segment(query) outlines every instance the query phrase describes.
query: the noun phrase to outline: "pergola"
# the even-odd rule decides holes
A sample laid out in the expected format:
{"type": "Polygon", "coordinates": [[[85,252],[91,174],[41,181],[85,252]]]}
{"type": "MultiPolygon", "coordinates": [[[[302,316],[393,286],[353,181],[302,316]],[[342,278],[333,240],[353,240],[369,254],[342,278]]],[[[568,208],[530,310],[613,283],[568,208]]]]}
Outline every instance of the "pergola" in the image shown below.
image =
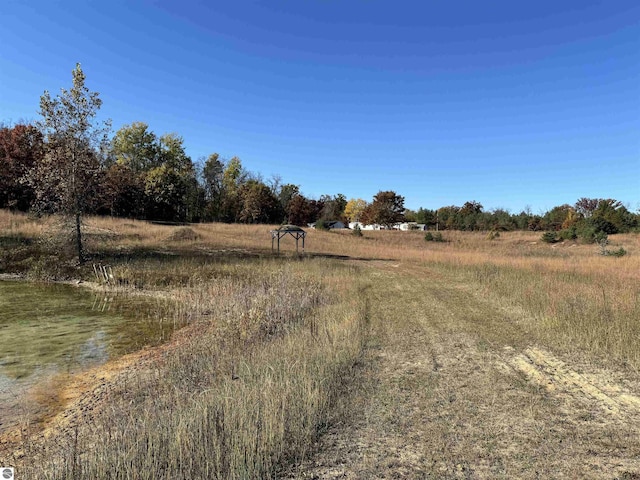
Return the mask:
{"type": "Polygon", "coordinates": [[[277,251],[280,252],[280,240],[287,235],[291,235],[295,239],[296,243],[296,252],[298,252],[298,248],[299,240],[302,239],[302,251],[304,254],[305,240],[306,232],[301,228],[297,226],[293,225],[283,225],[277,229],[270,231],[271,235],[272,243],[272,252],[274,249],[274,244],[277,238],[277,251]]]}

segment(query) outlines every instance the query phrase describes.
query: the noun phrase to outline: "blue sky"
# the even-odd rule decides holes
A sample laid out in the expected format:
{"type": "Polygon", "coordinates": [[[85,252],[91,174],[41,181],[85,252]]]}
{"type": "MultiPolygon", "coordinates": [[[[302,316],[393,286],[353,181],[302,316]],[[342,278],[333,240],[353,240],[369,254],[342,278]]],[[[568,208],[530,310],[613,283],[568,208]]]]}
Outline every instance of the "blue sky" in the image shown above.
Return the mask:
{"type": "Polygon", "coordinates": [[[0,5],[0,122],[36,121],[40,95],[47,89],[53,94],[71,85],[71,69],[80,61],[90,89],[101,93],[103,116],[113,119],[114,130],[135,121],[145,121],[156,134],[175,132],[183,136],[188,154],[195,160],[216,151],[225,157],[240,156],[245,167],[267,178],[276,173],[311,197],[339,193],[368,200],[380,190],[394,190],[405,197],[407,208],[435,208],[476,199],[488,209],[500,207],[517,212],[528,206],[536,213],[583,197],[611,197],[623,201],[634,211],[640,208],[640,4],[636,1],[584,1],[328,0],[91,2],[4,0],[0,5]]]}

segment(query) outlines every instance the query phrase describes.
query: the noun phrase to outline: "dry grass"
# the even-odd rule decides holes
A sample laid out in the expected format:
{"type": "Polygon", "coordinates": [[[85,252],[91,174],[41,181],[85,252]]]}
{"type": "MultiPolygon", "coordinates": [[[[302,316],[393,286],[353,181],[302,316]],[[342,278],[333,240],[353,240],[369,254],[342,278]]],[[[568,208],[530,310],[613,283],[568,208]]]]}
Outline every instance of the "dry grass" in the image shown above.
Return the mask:
{"type": "MultiPolygon", "coordinates": [[[[49,440],[25,439],[20,457],[5,459],[6,463],[17,465],[25,478],[164,478],[170,471],[173,478],[267,478],[289,463],[304,458],[325,425],[337,415],[335,404],[347,384],[366,340],[366,301],[358,293],[358,282],[353,282],[354,268],[321,258],[296,261],[245,250],[252,246],[207,242],[207,234],[220,242],[219,232],[194,227],[189,229],[149,225],[142,222],[116,222],[93,218],[86,226],[88,245],[99,259],[112,265],[118,288],[157,292],[173,301],[165,314],[187,327],[178,333],[163,357],[150,367],[114,384],[103,409],[89,411],[49,440]],[[176,244],[174,248],[167,246],[168,237],[176,244]]],[[[86,267],[76,272],[91,278],[90,270],[86,267]]]]}
{"type": "MultiPolygon", "coordinates": [[[[267,478],[287,463],[304,458],[319,433],[332,416],[332,407],[361,352],[365,334],[365,311],[362,301],[344,299],[332,289],[326,292],[321,279],[326,277],[328,286],[340,280],[328,278],[340,272],[324,273],[311,265],[313,279],[301,268],[269,265],[242,277],[179,292],[181,300],[197,307],[206,319],[199,320],[183,332],[176,346],[154,370],[137,376],[111,393],[107,410],[91,418],[57,442],[60,447],[48,451],[25,471],[33,478],[163,478],[170,471],[172,478],[267,478]]],[[[36,448],[30,452],[31,459],[38,459],[41,453],[36,448]]]]}
{"type": "Polygon", "coordinates": [[[378,347],[372,350],[366,388],[355,402],[350,423],[329,430],[320,440],[320,453],[292,470],[291,478],[444,478],[449,479],[632,478],[640,472],[640,377],[627,369],[604,368],[601,359],[584,350],[577,355],[556,345],[540,348],[541,340],[528,328],[532,320],[523,309],[515,316],[513,307],[497,304],[494,299],[476,293],[473,286],[431,268],[387,262],[372,269],[370,294],[372,307],[371,322],[380,340],[378,347]]]}
{"type": "Polygon", "coordinates": [[[13,213],[8,210],[0,209],[0,230],[2,237],[8,237],[17,236],[25,238],[38,238],[42,236],[44,232],[48,230],[58,219],[52,218],[45,220],[30,217],[21,213],[13,213]]]}
{"type": "MultiPolygon", "coordinates": [[[[268,226],[208,224],[177,227],[97,217],[86,219],[87,246],[95,261],[111,265],[120,289],[162,292],[174,299],[173,315],[176,321],[190,323],[177,337],[165,360],[112,393],[106,411],[85,422],[55,449],[45,452],[34,446],[30,458],[43,460],[32,472],[34,478],[162,478],[170,472],[176,478],[263,478],[277,475],[287,464],[301,462],[333,417],[332,406],[353,381],[353,370],[370,338],[366,326],[370,310],[377,341],[398,349],[397,373],[391,362],[387,384],[372,397],[378,404],[374,413],[394,422],[393,397],[421,388],[421,404],[440,408],[441,398],[432,399],[427,392],[444,388],[415,376],[404,378],[407,362],[425,363],[412,358],[433,350],[433,370],[440,367],[435,353],[445,355],[444,348],[466,348],[467,337],[452,341],[458,330],[477,333],[492,348],[540,343],[567,354],[576,353],[598,365],[622,367],[622,371],[640,371],[640,236],[634,234],[610,236],[613,247],[623,246],[629,254],[621,258],[599,256],[595,246],[568,242],[552,245],[544,244],[536,233],[510,232],[490,241],[483,233],[442,232],[446,243],[425,242],[422,232],[365,232],[361,239],[344,232],[308,231],[304,257],[296,256],[293,240],[281,242],[282,255],[272,255],[268,226]],[[409,383],[400,385],[393,379],[398,375],[409,383]]],[[[37,238],[50,227],[23,216],[0,212],[0,236],[37,238]]],[[[477,376],[476,363],[490,360],[476,345],[469,344],[468,357],[460,357],[460,374],[477,376]]],[[[482,416],[473,410],[445,410],[462,423],[474,415],[487,421],[492,408],[509,409],[508,398],[488,404],[482,416]]],[[[509,470],[491,466],[486,472],[528,472],[546,457],[542,453],[509,470]]],[[[467,447],[482,459],[498,440],[478,430],[485,441],[467,447]]],[[[511,384],[483,372],[483,380],[510,392],[511,384]]],[[[434,452],[451,450],[447,430],[442,424],[442,445],[433,445],[434,452]]],[[[529,401],[530,393],[516,398],[520,409],[529,401]]],[[[363,474],[380,474],[378,467],[368,465],[363,474]]],[[[461,378],[453,382],[463,391],[469,383],[461,378]]],[[[429,412],[421,412],[416,421],[429,422],[429,412]]],[[[74,272],[92,279],[90,268],[74,272]]],[[[543,448],[545,436],[540,435],[534,446],[543,448]]],[[[473,402],[485,402],[484,393],[473,402]]]]}
{"type": "MultiPolygon", "coordinates": [[[[352,237],[348,232],[326,232],[310,230],[307,235],[305,255],[371,261],[384,260],[427,267],[451,277],[499,303],[521,309],[535,321],[530,326],[533,332],[554,341],[560,341],[625,363],[640,370],[640,353],[634,345],[639,333],[640,303],[640,235],[632,234],[610,236],[612,247],[624,247],[628,253],[624,258],[598,256],[597,246],[568,242],[551,245],[540,242],[540,233],[524,232],[503,233],[498,239],[489,240],[484,233],[443,232],[446,243],[425,242],[423,232],[366,232],[363,238],[352,237]]],[[[234,268],[248,259],[271,258],[269,226],[206,224],[177,227],[101,217],[87,218],[85,227],[88,251],[96,253],[94,260],[114,264],[120,283],[141,288],[164,288],[195,285],[233,274],[234,268]],[[203,257],[209,263],[218,263],[217,269],[201,268],[203,257]]],[[[25,216],[0,212],[0,226],[4,236],[36,238],[56,223],[53,219],[37,222],[25,216]]],[[[281,246],[285,257],[295,251],[294,241],[286,237],[281,246]]],[[[31,269],[31,273],[46,271],[45,265],[31,269]]]]}

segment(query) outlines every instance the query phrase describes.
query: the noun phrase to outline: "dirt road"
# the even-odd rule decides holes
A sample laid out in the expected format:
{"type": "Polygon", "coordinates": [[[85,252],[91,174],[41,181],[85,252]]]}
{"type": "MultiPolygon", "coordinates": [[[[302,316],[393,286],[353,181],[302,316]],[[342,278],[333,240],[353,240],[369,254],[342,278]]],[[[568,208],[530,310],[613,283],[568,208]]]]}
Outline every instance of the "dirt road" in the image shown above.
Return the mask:
{"type": "Polygon", "coordinates": [[[526,326],[532,319],[514,309],[508,310],[481,296],[467,285],[459,284],[425,267],[381,263],[371,267],[372,322],[377,343],[371,349],[370,367],[363,373],[363,393],[352,400],[352,414],[320,437],[315,456],[292,471],[290,478],[338,479],[409,478],[475,479],[554,478],[583,479],[640,479],[640,389],[637,375],[603,368],[591,357],[560,352],[532,337],[526,326]]]}

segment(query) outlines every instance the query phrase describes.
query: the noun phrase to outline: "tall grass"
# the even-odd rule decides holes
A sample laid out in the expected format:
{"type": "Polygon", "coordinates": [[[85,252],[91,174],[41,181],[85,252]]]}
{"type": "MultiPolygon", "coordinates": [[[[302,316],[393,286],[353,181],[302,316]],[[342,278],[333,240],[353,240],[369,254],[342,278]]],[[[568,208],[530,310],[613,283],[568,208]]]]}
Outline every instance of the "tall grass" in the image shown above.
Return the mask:
{"type": "Polygon", "coordinates": [[[570,350],[577,349],[588,352],[594,356],[624,364],[636,370],[640,370],[640,352],[637,347],[640,337],[640,289],[637,281],[629,281],[623,276],[607,276],[598,271],[591,274],[573,271],[558,272],[503,266],[487,263],[456,269],[455,275],[464,283],[477,285],[478,291],[490,301],[505,308],[517,307],[519,312],[513,314],[514,320],[541,341],[570,350]]]}
{"type": "MultiPolygon", "coordinates": [[[[321,259],[302,262],[258,261],[236,266],[233,275],[217,276],[213,282],[179,287],[175,291],[176,317],[188,316],[193,323],[180,332],[164,360],[147,373],[140,373],[112,392],[105,411],[85,420],[55,443],[32,448],[29,453],[31,461],[21,469],[28,478],[112,478],[116,479],[195,478],[269,478],[288,462],[303,459],[317,436],[335,413],[332,408],[345,385],[353,381],[353,366],[360,356],[366,339],[366,302],[358,296],[357,285],[350,281],[351,269],[321,259]]],[[[215,270],[220,266],[213,262],[209,268],[215,270]]],[[[208,268],[205,264],[197,274],[208,268]]]]}
{"type": "MultiPolygon", "coordinates": [[[[628,253],[623,259],[598,256],[596,246],[567,242],[551,245],[541,242],[539,232],[508,232],[491,241],[481,232],[443,232],[444,243],[425,242],[422,232],[364,232],[364,237],[355,237],[346,232],[327,232],[308,230],[305,254],[313,256],[338,256],[346,259],[386,261],[435,270],[468,285],[474,285],[497,302],[524,308],[533,332],[549,338],[557,338],[591,351],[619,360],[640,369],[640,361],[636,352],[640,275],[640,236],[636,234],[614,235],[610,237],[613,247],[624,247],[628,253]]],[[[94,217],[88,217],[86,224],[89,251],[98,252],[99,259],[115,263],[122,283],[140,288],[173,289],[178,285],[182,288],[234,275],[234,271],[249,258],[271,259],[269,226],[210,224],[190,225],[190,235],[179,234],[182,227],[155,225],[146,222],[94,217]],[[204,258],[219,264],[217,269],[200,268],[204,258]]],[[[0,225],[14,234],[37,235],[38,230],[47,228],[25,216],[0,212],[0,225]]],[[[285,240],[281,246],[284,258],[295,251],[295,242],[285,240]]]]}
{"type": "MultiPolygon", "coordinates": [[[[640,370],[640,236],[636,234],[610,236],[612,243],[629,251],[624,258],[602,257],[594,246],[570,242],[548,245],[539,241],[539,233],[509,232],[489,241],[483,233],[443,232],[444,243],[425,242],[422,232],[365,232],[362,238],[343,233],[308,231],[304,257],[295,255],[295,242],[281,243],[282,255],[271,254],[269,226],[208,224],[175,227],[97,217],[86,219],[87,247],[95,262],[110,263],[121,290],[160,293],[174,300],[168,314],[187,327],[177,333],[165,356],[112,391],[105,410],[84,419],[75,430],[53,442],[27,448],[26,478],[267,478],[276,475],[283,464],[302,458],[334,413],[332,406],[348,383],[367,339],[367,308],[377,308],[360,288],[367,282],[367,265],[415,276],[424,281],[442,281],[481,296],[498,308],[507,309],[531,336],[531,340],[580,351],[599,359],[610,359],[640,370]]],[[[37,237],[49,227],[25,217],[0,212],[2,234],[37,237]]],[[[87,267],[74,273],[92,279],[91,269],[87,267]]],[[[11,270],[10,249],[2,265],[11,270]]]]}

